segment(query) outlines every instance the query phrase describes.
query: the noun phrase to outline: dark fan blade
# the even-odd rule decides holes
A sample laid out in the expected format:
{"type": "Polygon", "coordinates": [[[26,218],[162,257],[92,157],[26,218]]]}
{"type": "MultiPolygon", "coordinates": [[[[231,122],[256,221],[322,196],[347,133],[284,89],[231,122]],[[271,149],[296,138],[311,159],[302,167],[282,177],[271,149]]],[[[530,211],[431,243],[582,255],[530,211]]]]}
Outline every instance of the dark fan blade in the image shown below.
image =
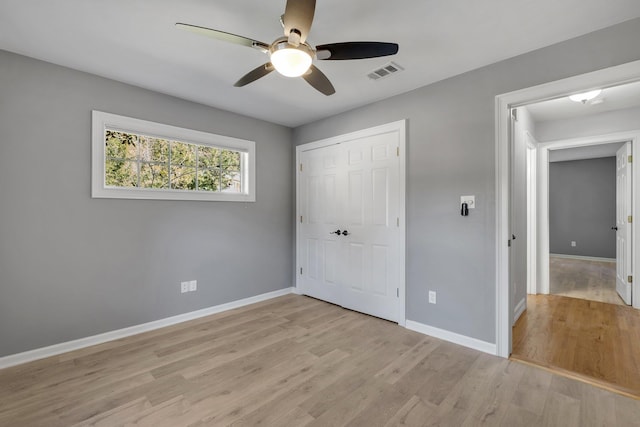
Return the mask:
{"type": "Polygon", "coordinates": [[[175,23],[176,27],[202,35],[217,39],[223,41],[250,47],[258,48],[260,50],[267,51],[269,47],[268,44],[241,36],[217,30],[183,23],[175,23]]]}
{"type": "Polygon", "coordinates": [[[284,33],[288,38],[292,30],[297,30],[300,34],[300,42],[304,43],[307,37],[311,27],[315,11],[316,0],[288,0],[286,6],[284,16],[283,14],[284,33]]]}
{"type": "Polygon", "coordinates": [[[316,46],[317,54],[317,59],[336,60],[344,60],[374,58],[397,54],[399,48],[398,44],[394,43],[376,42],[346,42],[342,43],[335,43],[316,46]]]}
{"type": "Polygon", "coordinates": [[[302,76],[307,82],[317,90],[327,96],[334,94],[335,90],[333,86],[326,76],[316,67],[313,65],[310,66],[310,72],[302,76]]]}
{"type": "Polygon", "coordinates": [[[265,76],[273,71],[274,69],[273,65],[269,62],[256,68],[245,75],[234,84],[235,87],[241,87],[246,85],[265,76]]]}

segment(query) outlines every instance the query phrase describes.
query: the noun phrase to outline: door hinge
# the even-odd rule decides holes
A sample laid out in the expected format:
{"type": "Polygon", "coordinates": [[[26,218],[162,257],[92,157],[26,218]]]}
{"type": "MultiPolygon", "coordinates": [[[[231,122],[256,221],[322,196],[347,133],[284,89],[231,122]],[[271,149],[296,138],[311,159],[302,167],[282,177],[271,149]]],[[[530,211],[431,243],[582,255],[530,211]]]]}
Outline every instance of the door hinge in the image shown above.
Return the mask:
{"type": "Polygon", "coordinates": [[[628,217],[628,223],[632,223],[632,217],[630,214],[628,217]]]}
{"type": "Polygon", "coordinates": [[[303,268],[300,268],[300,275],[304,274],[303,273],[303,268]]]}
{"type": "Polygon", "coordinates": [[[299,168],[300,172],[304,171],[303,170],[303,165],[304,164],[300,163],[299,168]]]}
{"type": "Polygon", "coordinates": [[[518,120],[518,116],[517,109],[515,109],[515,108],[511,110],[511,115],[512,119],[516,121],[518,120]]]}
{"type": "Polygon", "coordinates": [[[508,240],[507,245],[509,247],[511,247],[511,240],[508,240]]]}
{"type": "Polygon", "coordinates": [[[399,297],[399,288],[397,288],[397,297],[399,297]]]}
{"type": "Polygon", "coordinates": [[[399,217],[397,217],[397,227],[401,226],[400,225],[399,217]]]}
{"type": "Polygon", "coordinates": [[[300,219],[300,223],[303,223],[303,217],[301,214],[300,219]]]}
{"type": "Polygon", "coordinates": [[[633,157],[634,156],[630,155],[628,157],[628,163],[632,163],[633,159],[633,157]]]}
{"type": "Polygon", "coordinates": [[[397,156],[398,158],[400,154],[400,150],[398,146],[396,152],[397,152],[397,156]]]}
{"type": "Polygon", "coordinates": [[[628,279],[628,283],[633,283],[632,281],[632,277],[630,274],[627,279],[628,279]]]}

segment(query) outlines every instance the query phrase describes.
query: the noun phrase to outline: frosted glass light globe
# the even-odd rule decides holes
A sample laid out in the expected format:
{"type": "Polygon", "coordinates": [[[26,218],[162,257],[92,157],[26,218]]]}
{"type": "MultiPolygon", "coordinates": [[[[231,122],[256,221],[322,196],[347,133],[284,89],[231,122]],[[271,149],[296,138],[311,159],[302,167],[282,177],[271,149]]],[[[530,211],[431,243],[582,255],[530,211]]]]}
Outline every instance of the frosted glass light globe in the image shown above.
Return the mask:
{"type": "Polygon", "coordinates": [[[312,56],[309,48],[303,44],[297,47],[292,46],[285,43],[279,43],[271,49],[270,59],[272,64],[279,73],[288,77],[298,77],[306,73],[312,63],[312,56]]]}

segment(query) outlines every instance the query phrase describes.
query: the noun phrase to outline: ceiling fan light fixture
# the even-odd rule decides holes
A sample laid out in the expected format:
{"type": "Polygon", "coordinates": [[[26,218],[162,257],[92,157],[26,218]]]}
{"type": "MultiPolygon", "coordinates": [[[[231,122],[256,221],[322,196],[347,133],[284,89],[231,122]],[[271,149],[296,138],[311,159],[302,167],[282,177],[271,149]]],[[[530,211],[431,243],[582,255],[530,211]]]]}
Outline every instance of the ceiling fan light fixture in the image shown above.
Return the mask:
{"type": "Polygon", "coordinates": [[[281,74],[287,77],[299,77],[306,73],[310,68],[314,54],[312,49],[307,44],[301,44],[297,47],[289,44],[287,40],[283,40],[273,44],[270,49],[270,60],[276,70],[281,74]]]}
{"type": "Polygon", "coordinates": [[[575,102],[583,103],[584,104],[589,101],[597,97],[602,91],[601,89],[597,89],[595,90],[583,93],[576,94],[569,96],[569,99],[575,102]]]}

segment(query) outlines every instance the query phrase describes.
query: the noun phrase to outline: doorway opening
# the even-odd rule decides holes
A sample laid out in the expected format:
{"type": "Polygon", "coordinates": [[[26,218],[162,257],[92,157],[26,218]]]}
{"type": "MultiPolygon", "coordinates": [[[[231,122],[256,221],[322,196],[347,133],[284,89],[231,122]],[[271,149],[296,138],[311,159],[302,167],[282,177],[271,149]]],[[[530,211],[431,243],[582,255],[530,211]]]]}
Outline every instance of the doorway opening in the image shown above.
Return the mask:
{"type": "MultiPolygon", "coordinates": [[[[604,261],[610,262],[618,256],[609,254],[588,257],[572,251],[588,250],[588,237],[574,238],[561,235],[550,210],[558,184],[554,166],[571,165],[596,159],[608,165],[609,174],[608,206],[614,205],[612,197],[620,199],[621,188],[638,191],[639,174],[622,169],[622,176],[610,176],[620,171],[620,160],[630,157],[621,147],[624,143],[629,151],[635,151],[640,139],[640,123],[636,120],[640,113],[640,97],[629,89],[640,81],[640,61],[500,96],[496,98],[497,152],[498,169],[496,178],[498,207],[497,224],[497,300],[498,312],[496,321],[498,354],[507,357],[511,354],[513,340],[514,347],[523,345],[516,329],[513,336],[511,327],[521,315],[523,322],[551,333],[541,342],[524,344],[537,353],[549,343],[561,347],[566,358],[587,365],[591,357],[596,364],[603,364],[604,357],[580,342],[580,330],[571,328],[586,319],[603,322],[601,317],[607,315],[640,326],[640,312],[628,307],[547,294],[553,293],[549,278],[554,278],[554,255],[572,256],[575,261],[602,262],[604,271],[610,271],[604,261]],[[551,120],[542,126],[537,126],[539,119],[535,104],[567,102],[568,95],[593,89],[604,89],[604,94],[618,86],[637,103],[624,105],[616,110],[627,110],[636,123],[612,121],[612,111],[616,109],[611,97],[593,104],[574,104],[599,112],[568,118],[551,120]],[[556,158],[582,150],[596,150],[605,148],[610,152],[587,158],[556,158]],[[561,310],[572,309],[587,315],[580,321],[573,317],[558,319],[544,319],[561,310]],[[545,316],[532,316],[527,306],[532,305],[545,316]],[[567,248],[555,249],[557,237],[567,248]],[[574,301],[586,302],[586,308],[579,308],[574,301]],[[598,304],[611,306],[608,310],[597,308],[598,304]],[[627,179],[627,186],[621,185],[627,179]]],[[[609,210],[609,220],[605,220],[608,244],[618,253],[625,244],[637,246],[638,234],[631,227],[637,196],[634,201],[622,209],[618,206],[609,210]],[[629,218],[627,230],[621,230],[619,220],[629,218]],[[620,231],[626,233],[627,238],[618,236],[620,231]]],[[[637,283],[631,284],[637,252],[628,250],[623,262],[615,261],[615,277],[624,277],[629,294],[626,301],[638,309],[640,301],[637,283]]],[[[628,351],[635,355],[640,349],[614,347],[625,338],[611,330],[598,335],[611,346],[608,352],[628,351]]],[[[627,383],[628,393],[640,396],[640,375],[636,383],[627,383]]],[[[577,213],[584,213],[574,200],[573,216],[568,215],[570,223],[579,221],[577,213]]],[[[596,369],[589,381],[609,384],[609,378],[599,377],[596,369]]],[[[557,355],[541,364],[553,368],[561,364],[557,355]]],[[[557,200],[569,200],[577,194],[566,194],[557,200]]],[[[619,361],[611,359],[607,369],[619,361]]],[[[565,224],[560,230],[571,228],[565,224]]]]}

